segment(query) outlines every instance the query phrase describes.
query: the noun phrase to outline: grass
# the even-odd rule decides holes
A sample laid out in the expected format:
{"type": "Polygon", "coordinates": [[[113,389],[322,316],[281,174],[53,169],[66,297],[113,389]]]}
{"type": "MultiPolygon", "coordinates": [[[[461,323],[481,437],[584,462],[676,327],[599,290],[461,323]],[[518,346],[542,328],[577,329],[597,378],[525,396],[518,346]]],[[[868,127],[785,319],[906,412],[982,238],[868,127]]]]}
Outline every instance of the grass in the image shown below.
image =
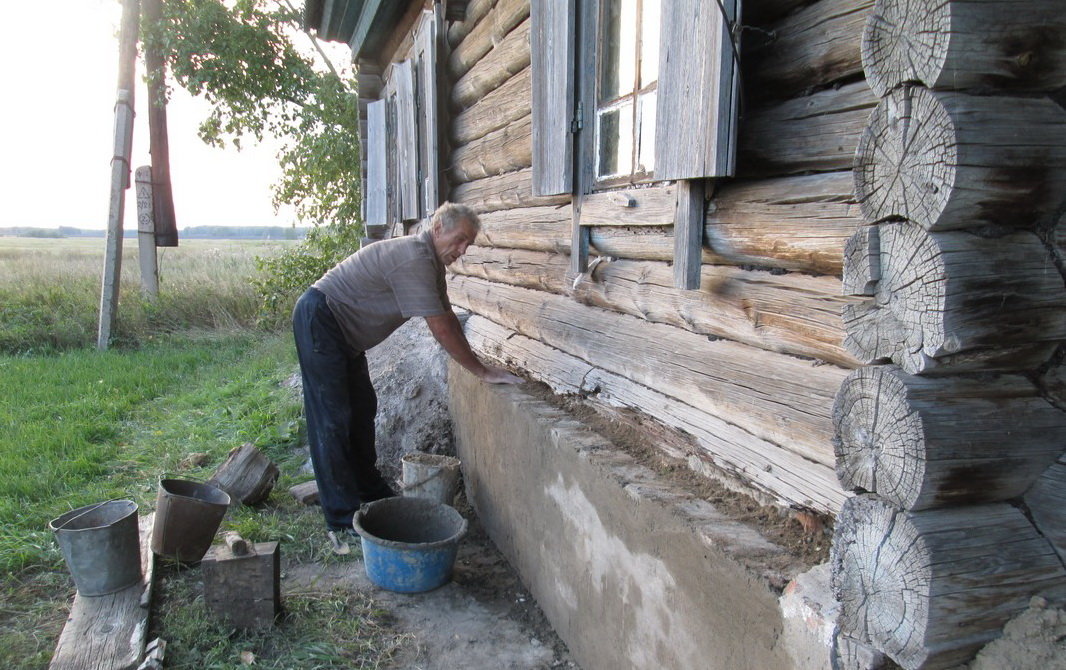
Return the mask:
{"type": "MultiPolygon", "coordinates": [[[[286,565],[344,560],[329,553],[319,510],[298,505],[285,490],[311,477],[301,470],[306,458],[300,450],[302,421],[299,397],[284,382],[297,370],[290,334],[265,330],[257,323],[255,298],[240,275],[254,266],[255,246],[240,242],[220,251],[209,245],[186,245],[181,272],[187,283],[162,280],[169,296],[159,304],[120,309],[125,345],[102,353],[84,345],[93,341],[95,289],[89,289],[100,269],[87,259],[94,254],[83,241],[22,240],[22,257],[8,239],[0,239],[0,347],[0,374],[5,387],[0,396],[0,668],[47,668],[73,594],[73,585],[46,522],[69,509],[115,497],[133,499],[144,514],[154,507],[158,477],[163,474],[203,479],[210,475],[232,448],[251,441],[277,464],[283,474],[268,500],[256,508],[232,508],[222,524],[252,541],[281,540],[286,565]],[[186,458],[193,453],[206,455],[201,467],[186,458]],[[43,344],[34,338],[47,331],[43,344]]],[[[388,617],[364,595],[333,591],[285,593],[285,615],[269,633],[236,632],[207,613],[199,584],[199,570],[162,565],[149,635],[168,639],[167,668],[242,668],[241,653],[252,653],[259,668],[381,667],[405,640],[391,631],[388,617]]]]}

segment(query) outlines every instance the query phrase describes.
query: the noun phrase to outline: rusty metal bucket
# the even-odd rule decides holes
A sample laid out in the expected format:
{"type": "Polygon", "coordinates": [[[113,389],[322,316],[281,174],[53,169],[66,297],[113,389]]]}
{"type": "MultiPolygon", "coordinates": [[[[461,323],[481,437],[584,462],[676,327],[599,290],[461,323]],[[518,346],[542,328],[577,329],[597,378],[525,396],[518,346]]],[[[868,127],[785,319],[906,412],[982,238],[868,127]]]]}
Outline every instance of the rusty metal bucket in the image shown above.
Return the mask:
{"type": "Polygon", "coordinates": [[[210,546],[231,501],[229,494],[214,485],[190,480],[167,478],[160,478],[156,506],[156,514],[151,545],[152,551],[158,555],[170,557],[182,562],[196,562],[201,560],[210,546]]]}

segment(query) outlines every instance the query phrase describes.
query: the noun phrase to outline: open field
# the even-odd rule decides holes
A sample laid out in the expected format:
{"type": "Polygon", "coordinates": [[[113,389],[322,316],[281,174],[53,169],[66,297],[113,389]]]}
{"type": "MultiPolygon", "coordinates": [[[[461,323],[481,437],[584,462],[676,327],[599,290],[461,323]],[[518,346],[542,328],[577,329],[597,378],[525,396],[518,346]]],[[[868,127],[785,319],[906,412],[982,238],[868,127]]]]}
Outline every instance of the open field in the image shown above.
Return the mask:
{"type": "MultiPolygon", "coordinates": [[[[141,294],[135,244],[125,243],[122,263],[120,304],[115,339],[118,345],[137,344],[159,334],[192,328],[219,329],[249,328],[259,324],[261,302],[250,280],[256,270],[256,257],[269,256],[293,244],[289,242],[187,240],[176,248],[159,248],[160,297],[157,303],[149,303],[141,294]]],[[[45,239],[0,237],[0,353],[26,353],[61,350],[95,343],[103,259],[103,241],[90,239],[45,239]]]]}

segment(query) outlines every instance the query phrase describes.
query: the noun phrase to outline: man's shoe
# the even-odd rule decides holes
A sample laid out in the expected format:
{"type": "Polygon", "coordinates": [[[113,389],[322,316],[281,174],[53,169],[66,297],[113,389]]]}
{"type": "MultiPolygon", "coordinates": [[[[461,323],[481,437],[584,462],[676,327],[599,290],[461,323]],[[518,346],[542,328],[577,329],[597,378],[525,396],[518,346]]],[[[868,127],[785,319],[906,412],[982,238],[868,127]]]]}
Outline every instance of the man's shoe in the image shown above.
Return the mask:
{"type": "Polygon", "coordinates": [[[354,531],[345,529],[335,531],[331,530],[326,532],[331,546],[332,553],[339,555],[347,555],[351,553],[351,549],[348,542],[355,536],[354,531]]]}

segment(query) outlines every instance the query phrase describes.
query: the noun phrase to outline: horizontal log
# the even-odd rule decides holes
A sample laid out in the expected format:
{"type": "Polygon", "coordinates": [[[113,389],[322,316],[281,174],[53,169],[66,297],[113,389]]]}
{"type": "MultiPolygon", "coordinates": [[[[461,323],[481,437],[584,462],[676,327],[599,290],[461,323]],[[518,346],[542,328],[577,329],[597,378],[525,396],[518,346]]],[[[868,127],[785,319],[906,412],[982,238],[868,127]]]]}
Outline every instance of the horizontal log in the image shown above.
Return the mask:
{"type": "Polygon", "coordinates": [[[458,111],[469,107],[505,82],[530,64],[530,19],[527,18],[512,31],[484,57],[480,60],[461,78],[455,82],[452,88],[451,101],[453,108],[458,111]]]}
{"type": "Polygon", "coordinates": [[[1064,450],[1059,435],[1066,435],[1066,413],[1051,406],[1026,377],[1005,374],[994,378],[967,376],[926,378],[909,375],[894,366],[872,366],[853,371],[841,386],[833,410],[836,438],[837,474],[844,489],[868,491],[903,509],[918,510],[944,506],[1004,501],[1023,494],[1064,450]]]}
{"type": "Polygon", "coordinates": [[[665,262],[616,260],[597,265],[591,277],[573,284],[568,278],[568,254],[473,247],[450,268],[456,273],[520,287],[569,295],[582,303],[689,330],[696,333],[733,340],[771,351],[816,358],[846,367],[854,367],[858,364],[842,347],[841,305],[848,299],[840,297],[838,279],[795,274],[779,275],[724,266],[703,265],[700,288],[691,292],[673,287],[671,267],[665,262]]]}
{"type": "Polygon", "coordinates": [[[745,85],[753,98],[786,98],[806,89],[823,87],[835,82],[862,74],[861,45],[862,30],[874,0],[821,0],[782,19],[770,28],[774,34],[774,39],[749,53],[744,68],[745,85]]]}
{"type": "Polygon", "coordinates": [[[1024,502],[1036,527],[1050,542],[1062,561],[1066,564],[1066,454],[1048,467],[1024,496],[1024,502]]]}
{"type": "Polygon", "coordinates": [[[775,21],[793,12],[802,7],[810,4],[817,0],[747,0],[741,4],[742,18],[742,25],[751,26],[767,27],[775,21]]]}
{"type": "Polygon", "coordinates": [[[858,360],[870,363],[889,359],[911,374],[960,372],[974,370],[1026,370],[1038,367],[1048,359],[1059,341],[1066,339],[1066,293],[1063,289],[1063,279],[1039,237],[1023,230],[993,240],[958,231],[931,233],[910,222],[883,224],[857,234],[869,245],[877,244],[879,275],[875,281],[867,281],[865,259],[872,254],[856,242],[845,262],[845,287],[871,283],[873,296],[864,303],[844,306],[845,346],[858,360]],[[859,277],[853,277],[852,267],[857,265],[859,277]]]}
{"type": "Polygon", "coordinates": [[[473,28],[454,48],[448,58],[447,67],[452,80],[457,80],[467,73],[471,67],[496,46],[506,34],[530,15],[530,0],[497,0],[492,11],[476,24],[473,28]]]}
{"type": "Polygon", "coordinates": [[[582,199],[580,224],[584,226],[665,226],[674,224],[677,195],[677,188],[673,182],[646,188],[635,188],[589,194],[582,199]]]}
{"type": "Polygon", "coordinates": [[[496,4],[498,0],[469,0],[466,5],[465,15],[464,19],[450,24],[447,31],[447,40],[450,47],[455,48],[477,25],[492,9],[496,4]]]}
{"type": "Polygon", "coordinates": [[[502,128],[491,132],[483,137],[453,149],[450,158],[451,162],[447,169],[447,177],[453,183],[462,183],[532,167],[531,115],[526,115],[502,128]]]}
{"type": "MultiPolygon", "coordinates": [[[[735,181],[723,185],[709,202],[705,226],[703,263],[750,265],[840,276],[844,244],[862,221],[851,193],[852,181],[849,171],[771,180],[735,181]]],[[[569,251],[571,210],[568,205],[562,207],[481,215],[484,229],[491,232],[491,241],[481,240],[482,245],[550,251],[569,251]]],[[[596,227],[591,230],[591,244],[596,253],[619,258],[673,261],[673,237],[671,229],[633,227],[622,229],[596,227]]]]}
{"type": "Polygon", "coordinates": [[[852,193],[853,183],[852,174],[848,171],[779,179],[729,182],[722,186],[709,201],[704,234],[704,245],[732,263],[766,265],[785,269],[841,275],[844,244],[862,222],[861,213],[852,193]]]}
{"type": "Polygon", "coordinates": [[[778,176],[812,171],[819,172],[846,170],[852,167],[856,146],[877,100],[865,82],[861,81],[750,112],[750,116],[741,122],[737,154],[737,177],[778,176]]]}
{"type": "Polygon", "coordinates": [[[1066,86],[1066,15],[1060,0],[983,0],[950,0],[931,4],[916,0],[878,0],[869,17],[862,39],[862,56],[869,84],[880,97],[905,82],[918,82],[930,88],[986,91],[1050,91],[1066,86]]]}
{"type": "Polygon", "coordinates": [[[453,302],[513,330],[686,403],[695,406],[764,439],[775,442],[809,459],[830,465],[834,462],[831,452],[832,426],[830,416],[832,399],[847,371],[833,366],[817,366],[808,361],[724,340],[709,341],[706,336],[577,303],[566,297],[494,283],[471,277],[453,276],[448,283],[453,302]]]}
{"type": "Polygon", "coordinates": [[[452,188],[450,200],[468,205],[478,213],[488,212],[519,207],[533,207],[570,204],[571,195],[537,196],[532,195],[532,170],[529,168],[460,184],[452,188]]]}
{"type": "Polygon", "coordinates": [[[454,118],[451,127],[451,135],[454,146],[463,145],[480,138],[495,130],[505,127],[510,123],[531,114],[531,69],[526,67],[454,118]]]}
{"type": "MultiPolygon", "coordinates": [[[[485,318],[475,315],[466,322],[466,335],[472,346],[480,355],[523,370],[561,394],[580,394],[593,402],[650,414],[655,420],[695,438],[700,464],[710,460],[712,467],[725,473],[730,484],[740,481],[749,489],[780,504],[833,514],[839,509],[846,495],[836,483],[830,467],[804,458],[777,444],[759,438],[698,408],[677,400],[636,382],[593,365],[584,360],[503,327],[485,318]]],[[[717,472],[695,465],[710,476],[719,476],[717,472]]]]}
{"type": "Polygon", "coordinates": [[[1000,634],[1004,623],[1027,607],[1032,595],[1053,592],[1061,594],[1066,586],[1066,571],[1046,539],[1041,537],[1019,510],[1002,503],[930,510],[921,512],[903,512],[874,497],[865,495],[847,499],[837,518],[831,553],[833,588],[841,605],[838,625],[846,635],[882,651],[906,669],[951,667],[969,660],[980,647],[1000,634]]]}
{"type": "Polygon", "coordinates": [[[877,105],[859,142],[855,157],[855,189],[865,218],[871,222],[904,217],[932,231],[995,225],[1030,227],[1049,221],[1066,198],[1066,111],[1048,99],[971,96],[959,93],[931,91],[920,87],[905,87],[893,91],[877,105]]]}

